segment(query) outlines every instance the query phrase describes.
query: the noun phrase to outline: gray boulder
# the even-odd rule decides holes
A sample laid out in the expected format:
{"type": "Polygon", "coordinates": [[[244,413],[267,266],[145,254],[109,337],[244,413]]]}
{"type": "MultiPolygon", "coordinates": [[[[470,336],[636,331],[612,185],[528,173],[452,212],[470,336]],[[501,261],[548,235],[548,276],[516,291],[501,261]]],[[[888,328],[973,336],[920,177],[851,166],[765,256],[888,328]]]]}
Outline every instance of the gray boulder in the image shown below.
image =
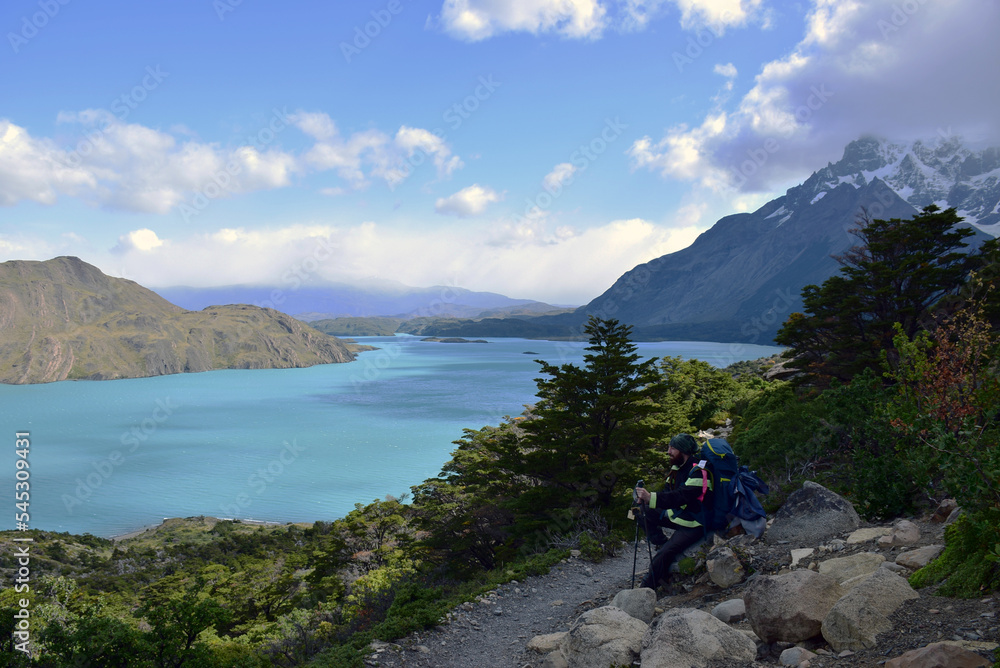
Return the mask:
{"type": "Polygon", "coordinates": [[[893,526],[889,535],[878,538],[878,546],[885,548],[899,546],[910,546],[919,542],[920,534],[919,526],[908,520],[901,520],[893,526]]]}
{"type": "Polygon", "coordinates": [[[756,644],[744,634],[730,627],[707,612],[695,609],[674,608],[668,611],[655,620],[642,641],[641,662],[642,668],[674,668],[679,666],[701,668],[714,661],[753,661],[756,656],[756,644]]]}
{"type": "Polygon", "coordinates": [[[779,657],[779,664],[783,666],[799,666],[802,662],[810,660],[818,655],[802,647],[796,646],[783,650],[779,657]]]}
{"type": "Polygon", "coordinates": [[[832,558],[819,563],[817,572],[833,577],[841,585],[851,579],[861,575],[866,576],[874,573],[885,560],[883,555],[872,552],[863,552],[842,557],[832,558]]]}
{"type": "Polygon", "coordinates": [[[706,569],[712,582],[724,589],[730,587],[743,581],[746,573],[740,561],[733,550],[726,545],[712,550],[708,555],[706,561],[706,569]]]}
{"type": "Polygon", "coordinates": [[[535,636],[529,642],[527,646],[528,650],[537,652],[541,654],[548,654],[559,649],[566,641],[568,637],[568,632],[563,631],[535,636]]]}
{"type": "Polygon", "coordinates": [[[776,514],[772,525],[765,534],[765,540],[770,544],[786,541],[807,545],[817,545],[828,539],[859,528],[861,522],[859,516],[850,502],[819,484],[807,480],[800,489],[792,493],[776,514]]]}
{"type": "Polygon", "coordinates": [[[892,625],[888,617],[907,601],[919,597],[905,579],[885,569],[879,569],[852,589],[837,602],[823,620],[821,629],[823,637],[837,652],[852,651],[875,647],[877,634],[890,630],[892,625]]]}
{"type": "Polygon", "coordinates": [[[950,668],[987,668],[991,664],[988,660],[976,653],[946,642],[937,642],[918,649],[911,650],[896,658],[890,660],[885,663],[885,668],[936,668],[940,666],[946,666],[950,668]]]}
{"type": "Polygon", "coordinates": [[[567,642],[562,647],[562,651],[569,665],[575,668],[606,668],[611,665],[630,665],[639,655],[648,625],[631,616],[620,608],[605,606],[584,612],[571,626],[567,642]]]}
{"type": "Polygon", "coordinates": [[[712,609],[711,614],[721,621],[728,624],[741,622],[746,616],[746,607],[743,599],[732,599],[717,605],[712,609]]]}
{"type": "Polygon", "coordinates": [[[944,523],[958,507],[957,503],[955,499],[949,498],[941,501],[929,520],[934,523],[944,523]]]}
{"type": "Polygon", "coordinates": [[[928,545],[923,547],[901,553],[896,558],[895,563],[899,565],[913,570],[917,570],[925,566],[938,557],[944,550],[944,545],[928,545]]]}
{"type": "Polygon", "coordinates": [[[639,588],[637,589],[629,589],[620,591],[613,599],[610,605],[621,609],[631,616],[647,624],[651,622],[655,614],[656,594],[654,590],[649,588],[639,588]]]}
{"type": "Polygon", "coordinates": [[[744,594],[747,617],[755,633],[763,642],[770,643],[781,641],[797,643],[819,635],[824,619],[843,594],[843,589],[832,576],[822,575],[811,570],[801,569],[783,575],[758,577],[751,582],[744,594]]]}

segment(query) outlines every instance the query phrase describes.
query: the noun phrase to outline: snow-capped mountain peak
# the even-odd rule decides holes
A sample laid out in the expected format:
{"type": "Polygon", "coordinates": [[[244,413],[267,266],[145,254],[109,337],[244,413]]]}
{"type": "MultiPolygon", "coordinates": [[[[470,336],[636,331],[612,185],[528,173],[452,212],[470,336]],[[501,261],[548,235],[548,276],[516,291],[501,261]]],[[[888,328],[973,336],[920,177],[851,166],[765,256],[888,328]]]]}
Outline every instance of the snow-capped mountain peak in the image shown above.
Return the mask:
{"type": "Polygon", "coordinates": [[[993,236],[1000,236],[1000,148],[990,148],[976,152],[968,149],[958,137],[944,137],[930,142],[916,141],[911,144],[895,143],[872,137],[864,137],[848,144],[841,160],[817,171],[800,187],[804,190],[796,200],[814,203],[821,193],[845,183],[860,188],[879,178],[908,203],[918,209],[934,203],[942,208],[955,207],[968,223],[993,236]]]}

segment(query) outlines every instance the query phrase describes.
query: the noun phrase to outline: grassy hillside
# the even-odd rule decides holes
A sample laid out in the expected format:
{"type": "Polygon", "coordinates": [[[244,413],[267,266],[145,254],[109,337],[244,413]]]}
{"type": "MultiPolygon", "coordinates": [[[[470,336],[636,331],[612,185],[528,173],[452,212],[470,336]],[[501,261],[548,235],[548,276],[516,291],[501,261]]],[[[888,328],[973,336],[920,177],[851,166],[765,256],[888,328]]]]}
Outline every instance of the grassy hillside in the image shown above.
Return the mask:
{"type": "Polygon", "coordinates": [[[246,305],[210,307],[198,312],[181,309],[132,281],[106,276],[96,268],[74,257],[62,257],[44,262],[12,261],[0,264],[0,383],[23,384],[75,379],[95,380],[142,377],[230,368],[290,368],[354,360],[354,353],[347,345],[277,311],[246,305]]]}

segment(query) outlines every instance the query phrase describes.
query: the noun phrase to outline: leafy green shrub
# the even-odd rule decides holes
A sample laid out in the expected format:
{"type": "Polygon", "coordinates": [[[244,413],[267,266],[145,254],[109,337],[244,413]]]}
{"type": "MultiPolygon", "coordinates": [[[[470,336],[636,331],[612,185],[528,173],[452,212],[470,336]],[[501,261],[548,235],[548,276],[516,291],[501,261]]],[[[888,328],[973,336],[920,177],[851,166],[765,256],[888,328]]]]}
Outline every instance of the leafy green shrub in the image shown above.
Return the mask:
{"type": "Polygon", "coordinates": [[[605,554],[605,548],[603,543],[602,543],[590,533],[582,533],[579,539],[579,549],[583,558],[596,563],[603,561],[605,554]]]}
{"type": "Polygon", "coordinates": [[[872,520],[887,519],[903,515],[912,511],[915,485],[912,475],[912,467],[902,458],[889,455],[876,455],[860,448],[853,453],[851,470],[852,492],[855,508],[862,517],[872,520]]]}
{"type": "Polygon", "coordinates": [[[820,418],[820,407],[812,397],[800,396],[788,382],[777,382],[769,385],[750,401],[735,426],[732,437],[734,447],[742,463],[755,470],[770,483],[803,479],[825,452],[826,441],[820,418]]]}
{"type": "Polygon", "coordinates": [[[1000,550],[1000,545],[993,547],[996,536],[996,523],[1000,518],[994,515],[991,521],[976,521],[964,514],[945,531],[946,547],[941,556],[913,574],[908,581],[916,589],[945,581],[936,592],[943,595],[965,598],[974,598],[994,589],[1000,588],[1000,565],[995,558],[996,550],[1000,550]]]}
{"type": "Polygon", "coordinates": [[[443,590],[438,587],[430,587],[418,582],[407,582],[398,588],[385,620],[377,628],[375,636],[386,641],[402,637],[412,632],[437,625],[448,609],[448,603],[443,597],[443,590]]]}

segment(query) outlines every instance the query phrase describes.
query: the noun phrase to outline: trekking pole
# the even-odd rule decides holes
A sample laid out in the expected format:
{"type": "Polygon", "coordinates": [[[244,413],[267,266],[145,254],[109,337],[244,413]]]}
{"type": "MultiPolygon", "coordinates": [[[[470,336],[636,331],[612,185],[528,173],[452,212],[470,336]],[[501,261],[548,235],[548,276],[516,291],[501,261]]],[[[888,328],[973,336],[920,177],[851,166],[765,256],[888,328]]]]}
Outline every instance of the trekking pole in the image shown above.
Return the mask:
{"type": "MultiPolygon", "coordinates": [[[[643,515],[638,519],[634,517],[634,506],[628,513],[630,518],[636,521],[634,544],[633,567],[631,584],[631,588],[634,589],[635,578],[637,558],[639,523],[639,519],[642,519],[643,523],[646,521],[643,515]]],[[[633,490],[633,504],[635,504],[638,500],[636,489],[643,486],[643,481],[639,480],[633,490]]]]}
{"type": "Polygon", "coordinates": [[[638,538],[638,534],[639,524],[637,519],[636,524],[634,544],[634,550],[633,565],[631,585],[631,589],[634,589],[635,578],[636,570],[637,556],[638,538]]]}
{"type": "MultiPolygon", "coordinates": [[[[652,545],[647,533],[647,546],[649,554],[650,562],[650,570],[652,567],[653,554],[652,551],[652,545]]],[[[643,517],[645,518],[645,514],[648,509],[645,503],[642,504],[643,517]]]]}

